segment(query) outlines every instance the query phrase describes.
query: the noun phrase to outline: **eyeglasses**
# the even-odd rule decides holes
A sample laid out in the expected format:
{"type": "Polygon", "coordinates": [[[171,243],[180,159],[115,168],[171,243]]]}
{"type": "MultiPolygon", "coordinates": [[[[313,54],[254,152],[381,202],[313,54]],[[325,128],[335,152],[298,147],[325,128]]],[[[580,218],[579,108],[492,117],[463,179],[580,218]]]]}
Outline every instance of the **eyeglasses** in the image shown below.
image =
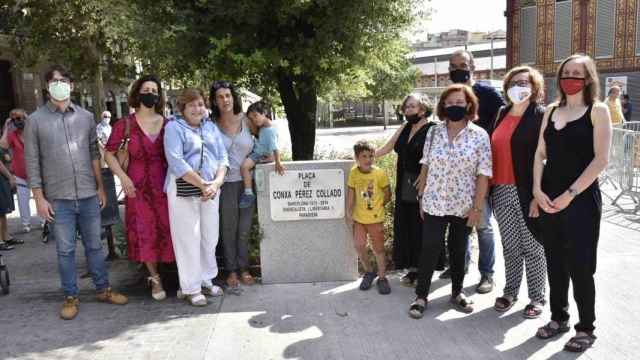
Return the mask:
{"type": "Polygon", "coordinates": [[[532,83],[528,80],[518,80],[516,81],[511,81],[509,84],[509,88],[516,86],[525,87],[527,87],[532,83]]]}
{"type": "Polygon", "coordinates": [[[231,89],[231,83],[227,81],[223,81],[221,80],[219,81],[215,81],[212,86],[212,88],[215,92],[216,91],[222,88],[231,89]]]}

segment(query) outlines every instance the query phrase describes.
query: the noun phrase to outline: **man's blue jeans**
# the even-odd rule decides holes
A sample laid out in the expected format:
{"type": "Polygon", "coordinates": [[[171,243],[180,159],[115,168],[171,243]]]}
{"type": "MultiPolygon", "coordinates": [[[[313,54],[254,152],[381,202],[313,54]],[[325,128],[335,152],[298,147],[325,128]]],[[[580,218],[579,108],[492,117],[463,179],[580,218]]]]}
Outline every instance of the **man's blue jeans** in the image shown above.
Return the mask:
{"type": "Polygon", "coordinates": [[[61,278],[61,283],[65,296],[77,296],[78,292],[75,255],[76,247],[76,232],[79,230],[85,251],[89,271],[97,291],[101,291],[109,287],[108,278],[100,236],[101,228],[101,216],[99,202],[97,196],[78,200],[53,200],[52,205],[55,213],[53,231],[57,247],[59,273],[61,278]]]}
{"type": "MultiPolygon", "coordinates": [[[[495,243],[493,229],[490,221],[492,214],[491,204],[487,197],[485,200],[485,204],[480,225],[476,229],[478,237],[479,249],[478,269],[481,274],[490,276],[494,273],[495,253],[495,243]]],[[[466,257],[466,262],[468,265],[471,255],[471,242],[469,240],[466,257]]]]}

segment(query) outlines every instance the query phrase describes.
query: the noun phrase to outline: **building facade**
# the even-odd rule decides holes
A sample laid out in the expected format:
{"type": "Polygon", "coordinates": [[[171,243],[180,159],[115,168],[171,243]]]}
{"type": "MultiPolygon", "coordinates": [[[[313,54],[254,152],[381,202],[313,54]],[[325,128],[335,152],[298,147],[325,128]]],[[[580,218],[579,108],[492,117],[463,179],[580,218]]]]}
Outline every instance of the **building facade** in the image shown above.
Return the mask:
{"type": "Polygon", "coordinates": [[[640,103],[640,0],[507,0],[507,68],[523,64],[534,66],[543,72],[546,81],[547,101],[552,101],[556,95],[555,73],[560,62],[572,53],[585,53],[595,59],[600,76],[602,93],[605,93],[608,84],[617,83],[623,86],[623,91],[628,94],[636,110],[640,103]]]}
{"type": "MultiPolygon", "coordinates": [[[[420,72],[420,76],[417,81],[416,87],[420,88],[433,87],[442,87],[446,86],[450,83],[449,76],[449,57],[457,50],[465,49],[465,45],[438,49],[418,51],[411,54],[411,60],[420,72]]],[[[505,74],[506,66],[506,43],[503,41],[495,41],[493,44],[489,43],[466,46],[466,49],[473,54],[475,67],[474,78],[478,80],[502,79],[505,74]]]]}

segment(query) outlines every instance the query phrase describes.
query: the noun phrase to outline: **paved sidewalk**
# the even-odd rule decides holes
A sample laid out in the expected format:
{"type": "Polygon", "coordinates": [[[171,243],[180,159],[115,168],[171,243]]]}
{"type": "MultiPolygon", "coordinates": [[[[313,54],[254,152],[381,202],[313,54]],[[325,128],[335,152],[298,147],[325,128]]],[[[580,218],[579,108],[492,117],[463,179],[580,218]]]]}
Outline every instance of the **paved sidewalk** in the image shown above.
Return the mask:
{"type": "MultiPolygon", "coordinates": [[[[400,286],[397,273],[392,278],[392,293],[387,296],[378,295],[374,289],[364,293],[358,290],[357,283],[335,283],[252,286],[240,296],[228,295],[223,299],[213,300],[207,308],[193,308],[176,299],[173,292],[165,302],[154,302],[139,277],[136,265],[123,260],[111,264],[111,279],[114,287],[130,295],[130,304],[120,307],[95,302],[90,279],[80,279],[81,295],[80,315],[72,322],[58,319],[58,311],[62,300],[56,266],[55,244],[41,244],[37,230],[23,237],[28,243],[3,254],[12,276],[11,295],[0,297],[0,359],[342,359],[549,359],[640,359],[640,310],[635,306],[640,286],[640,216],[624,213],[607,205],[602,226],[597,275],[597,343],[582,357],[560,351],[572,333],[549,342],[540,341],[532,335],[548,319],[526,320],[519,315],[526,302],[526,287],[521,288],[521,301],[506,314],[498,314],[490,307],[504,284],[502,256],[498,255],[496,270],[497,289],[492,294],[471,296],[476,303],[476,312],[466,315],[453,311],[448,304],[449,281],[435,280],[429,307],[422,320],[409,319],[406,312],[414,290],[400,286]]],[[[465,284],[470,295],[479,277],[474,265],[465,284]]],[[[85,270],[82,246],[78,246],[79,273],[85,270]]],[[[10,220],[11,230],[18,230],[17,213],[10,220]]],[[[572,304],[572,322],[577,318],[572,304]]]]}

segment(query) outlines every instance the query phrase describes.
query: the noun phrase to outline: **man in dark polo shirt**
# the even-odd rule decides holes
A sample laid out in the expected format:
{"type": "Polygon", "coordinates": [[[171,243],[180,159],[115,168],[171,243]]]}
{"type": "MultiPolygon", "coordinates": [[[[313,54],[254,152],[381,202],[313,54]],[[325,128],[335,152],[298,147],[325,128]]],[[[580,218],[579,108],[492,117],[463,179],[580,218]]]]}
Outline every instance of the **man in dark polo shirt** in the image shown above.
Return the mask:
{"type": "Polygon", "coordinates": [[[54,224],[53,230],[57,248],[58,268],[65,299],[59,316],[66,320],[72,320],[78,313],[78,293],[75,254],[76,248],[76,231],[79,230],[84,247],[90,273],[97,291],[97,299],[102,302],[121,305],[127,304],[127,298],[111,289],[105,264],[100,235],[101,229],[101,209],[107,202],[102,184],[95,121],[91,113],[70,101],[70,94],[73,88],[72,78],[65,68],[54,64],[45,75],[50,100],[30,115],[25,127],[25,156],[29,186],[33,192],[39,216],[54,224]]]}
{"type": "MultiPolygon", "coordinates": [[[[492,125],[495,120],[500,107],[504,105],[504,101],[498,90],[490,86],[473,81],[473,72],[475,69],[473,55],[468,50],[458,50],[453,53],[449,60],[449,70],[450,78],[453,83],[461,83],[472,87],[474,93],[478,99],[479,106],[478,111],[478,118],[475,123],[484,129],[490,134],[492,125]]],[[[495,241],[492,226],[490,221],[492,214],[492,210],[487,199],[483,211],[483,217],[481,225],[476,228],[478,234],[479,250],[479,256],[478,267],[481,274],[481,279],[476,289],[477,292],[481,294],[487,293],[492,291],[494,286],[493,278],[495,258],[495,241]]]]}

